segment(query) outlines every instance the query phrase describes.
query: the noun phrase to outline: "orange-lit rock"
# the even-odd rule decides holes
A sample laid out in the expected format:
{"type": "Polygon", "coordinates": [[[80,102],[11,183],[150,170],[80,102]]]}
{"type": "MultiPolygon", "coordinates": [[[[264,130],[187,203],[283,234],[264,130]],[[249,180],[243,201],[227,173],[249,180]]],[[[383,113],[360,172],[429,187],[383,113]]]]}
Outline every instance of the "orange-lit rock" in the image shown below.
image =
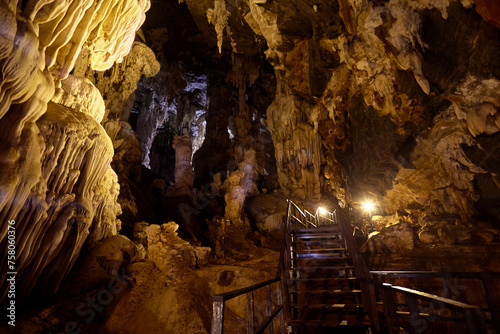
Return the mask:
{"type": "Polygon", "coordinates": [[[476,10],[483,18],[484,20],[493,24],[500,28],[500,4],[493,0],[475,0],[476,10]]]}

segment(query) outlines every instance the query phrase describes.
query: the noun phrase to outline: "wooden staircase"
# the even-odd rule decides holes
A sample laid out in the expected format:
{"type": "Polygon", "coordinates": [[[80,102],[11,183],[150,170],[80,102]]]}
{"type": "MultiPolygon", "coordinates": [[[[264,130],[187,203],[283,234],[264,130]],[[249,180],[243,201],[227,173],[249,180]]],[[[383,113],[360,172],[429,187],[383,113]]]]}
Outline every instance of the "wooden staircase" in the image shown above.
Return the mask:
{"type": "Polygon", "coordinates": [[[224,334],[224,308],[227,301],[245,294],[247,299],[247,334],[274,333],[274,320],[279,319],[279,334],[360,333],[381,333],[377,310],[374,287],[369,273],[360,254],[352,233],[352,228],[345,213],[341,210],[331,212],[318,208],[314,214],[297,207],[292,201],[288,201],[288,210],[283,239],[283,246],[275,278],[247,287],[213,296],[213,317],[211,334],[224,334]],[[255,308],[254,291],[265,288],[265,317],[256,323],[254,314],[255,308]],[[276,299],[271,295],[271,285],[276,285],[276,299]]]}
{"type": "MultiPolygon", "coordinates": [[[[252,334],[275,334],[277,329],[280,334],[359,333],[399,333],[403,330],[421,333],[423,326],[429,329],[429,333],[469,333],[473,334],[500,333],[500,303],[495,300],[498,293],[490,293],[492,287],[496,286],[495,279],[500,280],[500,273],[463,272],[379,271],[369,272],[354,240],[351,224],[344,210],[330,212],[317,208],[315,215],[300,209],[292,202],[288,200],[288,212],[280,261],[275,278],[247,287],[214,295],[211,334],[223,334],[225,302],[246,295],[247,303],[247,328],[237,332],[252,334]],[[468,279],[478,281],[483,288],[487,305],[473,305],[445,297],[384,282],[384,277],[433,278],[441,278],[444,290],[450,292],[446,279],[468,279]],[[259,305],[264,317],[256,320],[254,291],[264,289],[265,300],[259,305]],[[406,305],[395,299],[395,293],[406,298],[406,305]],[[379,303],[376,298],[375,285],[379,295],[379,303]],[[379,318],[379,312],[384,315],[382,323],[379,318]],[[435,305],[439,305],[437,312],[427,313],[436,309],[435,305]]],[[[478,283],[473,281],[469,287],[476,289],[478,283]]]]}
{"type": "Polygon", "coordinates": [[[323,212],[323,218],[318,210],[314,216],[306,211],[301,211],[290,202],[292,206],[289,210],[289,219],[296,222],[291,229],[289,235],[290,255],[289,259],[290,263],[287,280],[290,308],[288,324],[293,333],[366,333],[370,325],[363,304],[361,287],[355,273],[354,263],[347,248],[345,239],[332,213],[323,212]],[[307,219],[298,220],[300,216],[307,219]]]}

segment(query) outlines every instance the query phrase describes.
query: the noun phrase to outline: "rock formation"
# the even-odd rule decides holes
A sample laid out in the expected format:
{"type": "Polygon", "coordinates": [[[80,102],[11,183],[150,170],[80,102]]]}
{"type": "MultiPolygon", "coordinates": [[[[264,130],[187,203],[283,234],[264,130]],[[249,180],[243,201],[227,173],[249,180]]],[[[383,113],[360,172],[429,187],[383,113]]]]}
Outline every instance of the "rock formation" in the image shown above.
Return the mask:
{"type": "Polygon", "coordinates": [[[175,151],[175,170],[174,172],[175,182],[171,189],[168,190],[168,195],[171,196],[192,195],[192,190],[194,178],[191,162],[192,154],[192,143],[189,134],[185,134],[182,136],[178,136],[174,137],[173,144],[175,151]]]}
{"type": "MultiPolygon", "coordinates": [[[[105,115],[104,102],[96,88],[87,80],[70,74],[83,47],[88,50],[90,66],[96,70],[104,70],[123,58],[131,49],[136,31],[144,21],[150,1],[94,1],[50,2],[33,0],[2,2],[0,8],[2,15],[1,48],[0,125],[2,146],[0,150],[2,175],[0,181],[2,192],[0,203],[2,257],[6,258],[8,220],[16,220],[16,268],[19,293],[16,300],[20,306],[34,288],[39,287],[34,293],[40,297],[52,296],[72,267],[85,243],[89,245],[117,233],[121,223],[116,217],[121,211],[117,201],[119,189],[116,175],[109,166],[113,156],[113,144],[100,123],[105,115]]],[[[8,271],[4,262],[1,275],[3,280],[8,271]]],[[[0,299],[4,300],[6,286],[2,285],[0,299]]]]}
{"type": "MultiPolygon", "coordinates": [[[[80,255],[98,256],[100,260],[81,258],[93,271],[98,263],[104,271],[97,275],[114,275],[130,257],[147,261],[130,263],[129,270],[139,279],[162,291],[152,302],[155,317],[165,312],[159,298],[184,298],[183,288],[168,289],[157,277],[174,283],[185,267],[193,270],[208,261],[209,246],[213,248],[219,264],[255,255],[260,247],[279,234],[285,209],[280,205],[286,197],[315,208],[321,203],[337,203],[358,213],[363,199],[372,198],[383,218],[359,217],[365,220],[357,225],[358,240],[368,239],[363,250],[375,253],[388,252],[401,254],[439,244],[445,247],[499,242],[500,230],[500,96],[500,32],[499,7],[494,0],[387,1],[193,0],[103,0],[47,1],[0,1],[0,256],[6,259],[8,222],[15,221],[16,239],[17,302],[48,300],[61,288],[80,255]],[[123,225],[123,234],[136,236],[137,246],[116,235],[123,225]]],[[[205,283],[200,300],[232,283],[234,275],[252,275],[246,270],[235,271],[206,268],[200,271],[205,283]]],[[[115,304],[105,329],[126,330],[118,319],[131,314],[135,302],[142,303],[140,292],[151,295],[151,289],[130,287],[132,293],[124,298],[126,304],[115,304]]],[[[198,308],[191,331],[206,332],[209,312],[203,307],[198,308]]],[[[157,330],[177,321],[174,311],[149,329],[157,330]]],[[[8,263],[2,262],[0,277],[4,282],[8,263]]],[[[6,286],[1,285],[0,301],[5,304],[6,286]]],[[[235,325],[239,309],[231,312],[235,325]]],[[[189,277],[188,287],[194,286],[195,277],[189,277]]],[[[183,303],[183,311],[197,303],[183,303]]]]}
{"type": "Polygon", "coordinates": [[[179,226],[173,222],[169,222],[161,226],[154,224],[147,226],[143,226],[144,229],[139,228],[135,228],[135,232],[139,235],[143,230],[146,235],[145,241],[148,259],[154,262],[157,268],[173,279],[177,278],[188,268],[192,268],[205,266],[208,262],[208,258],[210,251],[210,247],[193,247],[187,242],[178,237],[176,232],[179,226]]]}

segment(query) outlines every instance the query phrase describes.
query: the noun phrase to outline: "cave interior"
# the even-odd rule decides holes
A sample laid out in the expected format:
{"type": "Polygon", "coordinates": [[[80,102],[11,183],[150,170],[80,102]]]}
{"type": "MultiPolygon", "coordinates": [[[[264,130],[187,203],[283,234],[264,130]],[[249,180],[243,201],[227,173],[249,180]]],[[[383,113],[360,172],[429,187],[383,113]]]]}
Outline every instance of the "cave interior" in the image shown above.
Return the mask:
{"type": "Polygon", "coordinates": [[[476,333],[500,333],[500,4],[495,0],[27,0],[1,0],[0,11],[0,230],[2,333],[215,333],[215,296],[278,277],[281,285],[275,297],[256,289],[250,302],[243,296],[227,301],[223,312],[225,333],[250,333],[248,315],[258,328],[274,306],[284,306],[266,333],[342,333],[393,333],[388,316],[389,299],[383,293],[382,282],[445,298],[418,305],[394,296],[401,328],[419,333],[473,333],[472,322],[481,328],[476,333]],[[454,302],[477,313],[476,320],[447,321],[457,313],[448,310],[454,302]],[[343,314],[338,305],[350,305],[340,281],[355,280],[348,293],[356,305],[355,316],[343,314]],[[340,268],[319,264],[328,256],[349,258],[340,268]],[[315,267],[317,277],[294,268],[315,267]],[[338,242],[318,241],[339,235],[338,242]],[[437,310],[438,316],[421,315],[437,310]],[[307,279],[326,283],[306,283],[307,279]]]}

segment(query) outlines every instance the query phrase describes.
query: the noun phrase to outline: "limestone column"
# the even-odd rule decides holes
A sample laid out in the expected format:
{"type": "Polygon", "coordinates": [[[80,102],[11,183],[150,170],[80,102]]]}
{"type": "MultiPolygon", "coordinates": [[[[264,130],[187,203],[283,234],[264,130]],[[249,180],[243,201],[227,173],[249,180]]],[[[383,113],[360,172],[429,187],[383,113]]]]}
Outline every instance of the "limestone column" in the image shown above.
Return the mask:
{"type": "Polygon", "coordinates": [[[173,142],[173,147],[175,150],[175,169],[174,174],[175,182],[174,189],[170,189],[169,192],[173,192],[169,195],[177,196],[182,195],[190,195],[193,187],[194,176],[191,163],[192,151],[192,143],[190,135],[187,133],[181,136],[175,136],[173,142]]]}

